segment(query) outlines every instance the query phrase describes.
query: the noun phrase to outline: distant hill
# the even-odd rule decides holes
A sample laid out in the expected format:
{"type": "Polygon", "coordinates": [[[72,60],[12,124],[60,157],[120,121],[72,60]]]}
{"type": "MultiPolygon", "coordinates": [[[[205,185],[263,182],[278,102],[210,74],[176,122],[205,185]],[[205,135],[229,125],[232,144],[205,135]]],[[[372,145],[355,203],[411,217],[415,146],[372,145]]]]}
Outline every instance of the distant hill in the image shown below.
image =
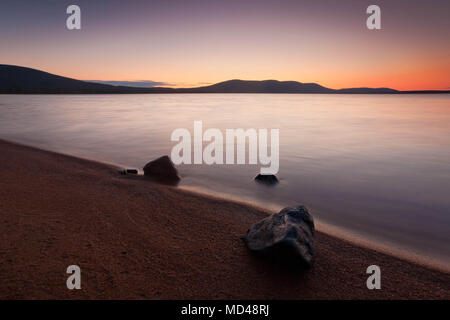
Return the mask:
{"type": "Polygon", "coordinates": [[[0,65],[0,93],[139,93],[144,92],[150,88],[139,88],[114,86],[105,84],[93,83],[60,76],[34,69],[19,66],[7,65],[0,65]]]}
{"type": "Polygon", "coordinates": [[[350,88],[334,90],[337,92],[335,93],[355,94],[373,94],[394,93],[400,93],[400,91],[388,88],[372,88],[363,87],[359,88],[350,88]]]}
{"type": "Polygon", "coordinates": [[[208,86],[190,89],[195,92],[218,93],[334,93],[335,90],[324,87],[314,83],[303,83],[292,81],[282,81],[272,80],[256,81],[234,80],[227,81],[208,86]]]}
{"type": "Polygon", "coordinates": [[[325,93],[348,94],[369,94],[392,93],[449,93],[450,91],[413,91],[403,92],[388,88],[358,88],[338,89],[338,90],[327,88],[315,83],[302,83],[294,81],[285,81],[269,80],[259,81],[231,80],[207,86],[192,88],[173,88],[159,87],[145,88],[121,86],[116,86],[78,80],[60,76],[34,69],[18,66],[0,64],[0,93],[27,94],[27,93],[44,94],[62,93],[66,94],[85,93],[89,94],[110,93],[224,93],[325,93]]]}

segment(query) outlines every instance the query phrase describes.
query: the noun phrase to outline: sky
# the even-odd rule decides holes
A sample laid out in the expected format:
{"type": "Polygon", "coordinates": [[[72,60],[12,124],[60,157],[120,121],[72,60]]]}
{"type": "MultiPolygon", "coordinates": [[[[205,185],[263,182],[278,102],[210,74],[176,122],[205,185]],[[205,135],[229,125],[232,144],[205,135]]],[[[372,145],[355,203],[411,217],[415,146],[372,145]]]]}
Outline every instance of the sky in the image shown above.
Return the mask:
{"type": "Polygon", "coordinates": [[[1,0],[0,5],[0,63],[25,66],[77,79],[125,82],[131,84],[142,81],[146,86],[161,85],[180,87],[201,86],[232,79],[259,80],[269,79],[314,82],[335,89],[353,87],[388,87],[401,90],[436,89],[450,89],[450,0],[417,1],[413,0],[382,1],[378,0],[304,0],[131,0],[127,1],[105,0],[51,0],[43,1],[1,0]],[[66,7],[76,3],[81,9],[81,30],[67,30],[66,25],[66,7]],[[381,9],[381,30],[370,30],[366,27],[367,7],[376,3],[381,9]]]}

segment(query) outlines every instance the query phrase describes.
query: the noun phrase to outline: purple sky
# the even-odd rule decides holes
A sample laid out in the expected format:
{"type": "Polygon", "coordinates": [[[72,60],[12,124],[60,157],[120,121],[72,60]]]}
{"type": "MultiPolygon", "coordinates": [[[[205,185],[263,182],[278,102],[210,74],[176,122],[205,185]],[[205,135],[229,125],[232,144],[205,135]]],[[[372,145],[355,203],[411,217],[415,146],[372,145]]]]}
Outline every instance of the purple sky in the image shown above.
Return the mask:
{"type": "Polygon", "coordinates": [[[334,88],[365,86],[378,87],[384,86],[399,89],[444,89],[450,86],[450,0],[421,1],[407,0],[385,1],[345,0],[340,1],[262,0],[238,0],[90,1],[63,1],[59,0],[39,1],[2,0],[0,6],[0,63],[21,65],[79,79],[93,79],[115,81],[155,81],[180,86],[195,86],[201,83],[212,83],[235,78],[261,80],[265,79],[294,80],[304,82],[315,82],[334,88]],[[71,4],[80,5],[82,15],[82,30],[66,30],[66,7],[71,4]],[[381,6],[382,30],[367,30],[365,10],[371,3],[381,6]]]}

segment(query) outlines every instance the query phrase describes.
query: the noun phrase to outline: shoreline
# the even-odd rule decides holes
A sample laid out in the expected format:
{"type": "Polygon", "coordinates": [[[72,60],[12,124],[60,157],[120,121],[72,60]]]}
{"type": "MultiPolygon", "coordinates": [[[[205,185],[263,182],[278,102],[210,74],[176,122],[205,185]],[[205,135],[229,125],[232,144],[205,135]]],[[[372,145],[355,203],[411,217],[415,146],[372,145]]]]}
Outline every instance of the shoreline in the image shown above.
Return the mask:
{"type": "Polygon", "coordinates": [[[249,226],[272,212],[244,203],[227,200],[178,188],[155,184],[139,176],[118,176],[115,166],[56,153],[5,141],[0,139],[0,158],[3,165],[0,169],[1,202],[0,233],[2,237],[0,252],[4,258],[0,264],[0,297],[8,299],[26,298],[95,299],[296,299],[450,299],[450,276],[448,272],[437,270],[359,245],[318,230],[317,235],[317,259],[312,269],[305,272],[287,272],[256,258],[250,254],[240,239],[249,226]],[[70,291],[65,288],[65,268],[71,264],[79,264],[83,273],[82,290],[70,291]],[[366,267],[373,264],[380,265],[382,272],[382,290],[368,290],[366,286],[366,267]]]}
{"type": "MultiPolygon", "coordinates": [[[[445,273],[450,273],[450,266],[438,258],[424,256],[401,246],[392,244],[387,241],[373,239],[348,229],[325,222],[315,217],[315,227],[316,231],[321,232],[329,236],[343,240],[357,246],[376,251],[403,260],[445,273]]],[[[230,201],[246,205],[253,206],[260,210],[267,212],[267,214],[272,214],[280,211],[284,207],[277,204],[259,202],[254,199],[242,199],[238,197],[193,186],[178,186],[179,189],[209,197],[216,198],[225,201],[230,201]]],[[[307,207],[313,213],[318,211],[307,207]]]]}

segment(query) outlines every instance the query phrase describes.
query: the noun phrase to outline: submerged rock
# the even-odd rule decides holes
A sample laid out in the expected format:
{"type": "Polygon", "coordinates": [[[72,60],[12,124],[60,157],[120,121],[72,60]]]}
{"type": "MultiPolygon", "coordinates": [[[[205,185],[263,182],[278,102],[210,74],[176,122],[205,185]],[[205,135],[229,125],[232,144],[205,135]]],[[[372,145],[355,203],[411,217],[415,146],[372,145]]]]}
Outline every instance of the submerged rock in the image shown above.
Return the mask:
{"type": "Polygon", "coordinates": [[[281,263],[291,265],[298,265],[308,267],[312,265],[315,256],[314,241],[314,235],[315,231],[313,219],[305,206],[298,206],[294,208],[283,208],[279,213],[270,216],[251,226],[247,233],[243,238],[248,248],[252,251],[265,257],[273,259],[281,263]]]}
{"type": "Polygon", "coordinates": [[[178,172],[174,165],[169,156],[165,155],[146,164],[143,169],[144,171],[144,175],[153,179],[159,182],[168,183],[172,184],[177,183],[180,179],[178,172]]]}
{"type": "Polygon", "coordinates": [[[277,177],[275,175],[269,174],[267,175],[259,174],[254,178],[255,180],[255,181],[269,185],[274,185],[278,183],[279,182],[277,177]]]}

